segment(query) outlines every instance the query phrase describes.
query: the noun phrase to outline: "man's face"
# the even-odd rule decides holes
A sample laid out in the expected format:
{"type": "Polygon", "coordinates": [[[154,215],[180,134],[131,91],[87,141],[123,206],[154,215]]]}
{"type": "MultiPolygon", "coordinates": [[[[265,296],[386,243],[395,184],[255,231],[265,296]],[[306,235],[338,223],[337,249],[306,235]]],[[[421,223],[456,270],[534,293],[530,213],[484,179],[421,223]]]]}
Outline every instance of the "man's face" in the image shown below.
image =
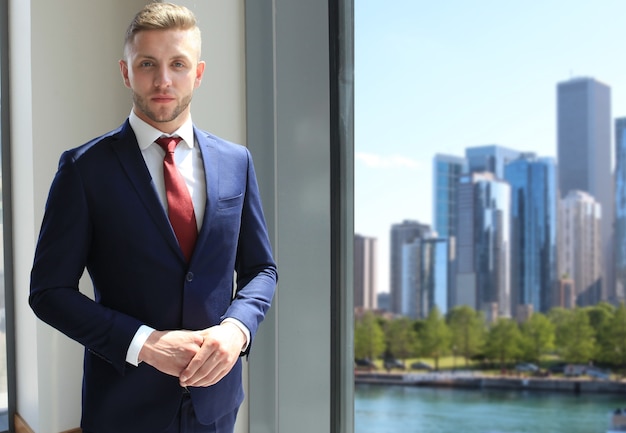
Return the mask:
{"type": "Polygon", "coordinates": [[[204,62],[199,62],[199,45],[194,32],[189,30],[150,30],[137,33],[134,39],[126,48],[126,58],[120,61],[120,69],[126,86],[132,90],[135,115],[163,132],[172,133],[188,119],[193,91],[200,85],[205,66],[204,62]]]}

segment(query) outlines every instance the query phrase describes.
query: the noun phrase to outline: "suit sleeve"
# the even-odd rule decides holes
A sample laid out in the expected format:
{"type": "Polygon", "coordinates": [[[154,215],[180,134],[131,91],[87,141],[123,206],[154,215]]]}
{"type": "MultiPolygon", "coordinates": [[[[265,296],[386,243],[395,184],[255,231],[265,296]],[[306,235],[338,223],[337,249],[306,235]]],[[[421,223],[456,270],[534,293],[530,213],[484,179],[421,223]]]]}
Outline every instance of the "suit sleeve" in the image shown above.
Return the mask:
{"type": "Polygon", "coordinates": [[[259,189],[251,156],[246,148],[247,164],[246,189],[243,207],[235,267],[237,275],[237,284],[235,298],[223,317],[232,317],[243,323],[250,331],[250,340],[247,351],[249,352],[251,344],[259,326],[271,304],[277,282],[277,269],[272,255],[272,251],[262,207],[259,189]]]}
{"type": "Polygon", "coordinates": [[[79,291],[79,281],[85,269],[90,248],[92,229],[89,210],[85,197],[80,177],[71,153],[67,152],[61,157],[59,168],[51,186],[38,241],[31,276],[31,284],[29,302],[36,315],[42,320],[81,344],[98,356],[111,363],[120,373],[124,373],[126,352],[131,341],[141,322],[129,316],[105,307],[99,304],[79,291]]]}

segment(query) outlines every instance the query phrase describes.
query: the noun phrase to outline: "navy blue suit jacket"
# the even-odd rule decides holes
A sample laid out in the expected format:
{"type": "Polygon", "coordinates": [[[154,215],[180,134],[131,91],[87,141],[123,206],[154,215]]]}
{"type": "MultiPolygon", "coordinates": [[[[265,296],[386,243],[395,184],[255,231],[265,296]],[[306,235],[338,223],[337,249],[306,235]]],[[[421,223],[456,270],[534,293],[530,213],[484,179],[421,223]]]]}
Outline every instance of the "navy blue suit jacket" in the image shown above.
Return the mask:
{"type": "MultiPolygon", "coordinates": [[[[142,323],[160,330],[186,329],[197,330],[219,324],[226,316],[237,319],[250,329],[251,341],[270,304],[277,281],[276,267],[273,259],[251,156],[245,147],[230,143],[198,129],[193,128],[204,162],[207,190],[206,209],[193,256],[188,264],[179,247],[140,151],[133,131],[127,120],[120,128],[63,154],[49,194],[31,275],[30,304],[38,317],[85,346],[82,427],[95,432],[155,432],[167,427],[178,409],[182,396],[177,378],[164,374],[145,363],[135,367],[125,362],[127,350],[134,335],[142,323]],[[79,292],[78,284],[84,269],[88,270],[94,286],[95,302],[79,292]]],[[[190,389],[198,418],[206,424],[237,408],[243,399],[240,358],[231,372],[215,386],[190,389]]]]}

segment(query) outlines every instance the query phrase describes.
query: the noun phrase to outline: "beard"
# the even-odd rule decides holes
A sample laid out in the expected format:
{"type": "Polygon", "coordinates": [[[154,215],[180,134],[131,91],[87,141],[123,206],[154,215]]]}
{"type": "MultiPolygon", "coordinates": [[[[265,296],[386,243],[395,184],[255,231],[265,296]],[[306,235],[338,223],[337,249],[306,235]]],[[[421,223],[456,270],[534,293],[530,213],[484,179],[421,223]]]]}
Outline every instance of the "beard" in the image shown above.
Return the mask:
{"type": "Polygon", "coordinates": [[[189,95],[180,100],[176,106],[172,109],[164,109],[157,111],[151,109],[147,99],[134,92],[133,93],[133,100],[135,107],[151,120],[157,123],[164,123],[174,121],[183,112],[187,109],[192,99],[192,95],[189,95]]]}

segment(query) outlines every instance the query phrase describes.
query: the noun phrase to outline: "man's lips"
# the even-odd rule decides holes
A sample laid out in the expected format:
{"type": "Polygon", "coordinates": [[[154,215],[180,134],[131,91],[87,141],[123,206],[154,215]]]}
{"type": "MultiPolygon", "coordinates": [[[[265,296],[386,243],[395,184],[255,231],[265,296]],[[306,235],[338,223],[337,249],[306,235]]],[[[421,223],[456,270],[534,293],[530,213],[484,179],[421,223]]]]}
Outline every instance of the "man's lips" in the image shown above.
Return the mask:
{"type": "Polygon", "coordinates": [[[171,96],[154,96],[151,100],[157,103],[167,103],[175,100],[175,98],[171,96]]]}

